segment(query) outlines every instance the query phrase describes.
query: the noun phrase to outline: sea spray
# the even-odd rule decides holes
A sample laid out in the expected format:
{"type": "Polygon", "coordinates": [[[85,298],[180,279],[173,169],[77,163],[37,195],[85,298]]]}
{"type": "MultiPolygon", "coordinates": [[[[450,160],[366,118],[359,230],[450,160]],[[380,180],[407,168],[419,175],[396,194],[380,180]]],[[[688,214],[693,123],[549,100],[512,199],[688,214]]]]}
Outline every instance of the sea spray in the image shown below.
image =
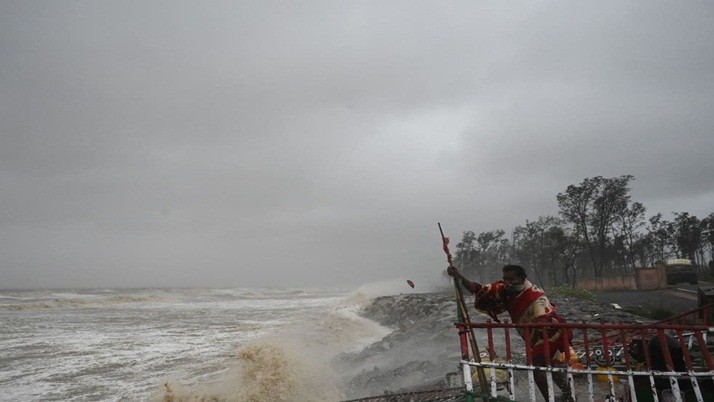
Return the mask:
{"type": "Polygon", "coordinates": [[[246,386],[242,390],[241,400],[253,402],[274,401],[290,401],[323,402],[340,400],[339,394],[330,377],[328,367],[323,365],[278,346],[269,344],[257,344],[242,348],[238,353],[238,358],[243,362],[242,381],[246,386]]]}
{"type": "MultiPolygon", "coordinates": [[[[331,291],[288,289],[84,289],[63,290],[0,291],[0,311],[3,321],[0,331],[0,400],[88,400],[243,401],[248,387],[243,376],[251,362],[235,354],[238,349],[272,345],[286,360],[284,386],[300,397],[291,400],[334,401],[341,399],[333,384],[341,385],[346,374],[333,364],[336,355],[357,350],[382,338],[392,331],[360,316],[361,309],[370,297],[365,296],[362,304],[345,300],[345,294],[331,291]]],[[[256,370],[271,371],[268,361],[265,365],[257,364],[256,370]]]]}
{"type": "MultiPolygon", "coordinates": [[[[239,347],[231,367],[217,376],[188,385],[171,381],[165,387],[163,395],[154,399],[175,402],[226,401],[245,401],[249,402],[282,401],[333,402],[343,398],[336,384],[343,382],[342,372],[331,365],[338,354],[359,350],[389,334],[391,330],[359,315],[362,305],[336,297],[331,306],[321,305],[319,309],[305,308],[291,310],[286,321],[269,333],[239,347]]],[[[311,305],[303,300],[303,306],[311,305]]]]}
{"type": "Polygon", "coordinates": [[[240,348],[236,354],[236,365],[219,379],[208,384],[201,384],[193,387],[181,386],[168,382],[164,385],[164,395],[154,400],[168,402],[201,402],[208,401],[265,402],[272,401],[283,402],[294,401],[317,402],[331,402],[340,400],[340,394],[330,378],[330,371],[328,367],[308,358],[297,350],[272,343],[257,342],[240,348]]]}
{"type": "Polygon", "coordinates": [[[360,286],[353,292],[345,298],[344,305],[355,305],[362,308],[368,306],[376,297],[404,294],[418,293],[414,289],[410,288],[403,279],[391,279],[382,281],[368,283],[360,286]]]}

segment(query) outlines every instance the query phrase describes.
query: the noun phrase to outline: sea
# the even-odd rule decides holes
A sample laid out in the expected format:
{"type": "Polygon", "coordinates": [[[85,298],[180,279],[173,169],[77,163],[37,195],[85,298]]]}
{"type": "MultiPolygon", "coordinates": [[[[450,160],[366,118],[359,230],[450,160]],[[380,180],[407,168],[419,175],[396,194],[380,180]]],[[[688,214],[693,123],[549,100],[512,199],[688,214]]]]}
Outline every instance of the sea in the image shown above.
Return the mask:
{"type": "Polygon", "coordinates": [[[357,351],[387,335],[390,330],[360,316],[358,311],[372,297],[365,291],[293,289],[108,289],[0,290],[0,401],[202,401],[215,400],[238,401],[340,401],[339,385],[345,373],[336,372],[330,362],[341,352],[357,351]]]}

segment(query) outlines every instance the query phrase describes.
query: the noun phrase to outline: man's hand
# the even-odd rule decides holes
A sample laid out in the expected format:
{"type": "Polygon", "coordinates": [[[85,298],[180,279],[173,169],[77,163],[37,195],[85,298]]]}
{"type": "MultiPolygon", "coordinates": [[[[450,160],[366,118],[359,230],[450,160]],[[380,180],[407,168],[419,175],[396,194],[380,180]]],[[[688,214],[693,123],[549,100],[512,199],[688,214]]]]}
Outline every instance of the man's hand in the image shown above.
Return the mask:
{"type": "Polygon", "coordinates": [[[457,268],[453,266],[449,266],[447,269],[447,274],[452,277],[461,281],[462,285],[468,290],[472,293],[476,293],[480,290],[482,286],[480,284],[473,282],[461,274],[457,268]]]}

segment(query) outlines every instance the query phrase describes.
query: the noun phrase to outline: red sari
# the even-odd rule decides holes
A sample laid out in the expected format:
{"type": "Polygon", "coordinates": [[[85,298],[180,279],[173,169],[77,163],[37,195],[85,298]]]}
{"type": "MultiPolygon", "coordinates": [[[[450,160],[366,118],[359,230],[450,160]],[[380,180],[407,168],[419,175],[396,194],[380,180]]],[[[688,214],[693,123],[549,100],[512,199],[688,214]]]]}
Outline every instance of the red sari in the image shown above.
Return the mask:
{"type": "MultiPolygon", "coordinates": [[[[552,323],[566,322],[556,312],[557,306],[550,301],[541,289],[526,280],[525,287],[522,291],[509,291],[503,281],[498,281],[481,287],[475,294],[475,308],[488,315],[496,321],[500,322],[497,316],[507,310],[513,323],[552,323]]],[[[564,332],[569,345],[571,337],[569,331],[556,328],[547,329],[549,349],[551,353],[564,352],[562,337],[564,332]]],[[[545,354],[544,337],[542,331],[531,331],[530,336],[533,356],[535,360],[544,360],[545,354]]],[[[524,337],[524,331],[519,329],[519,334],[524,337]]],[[[575,355],[571,348],[571,356],[575,355]]]]}

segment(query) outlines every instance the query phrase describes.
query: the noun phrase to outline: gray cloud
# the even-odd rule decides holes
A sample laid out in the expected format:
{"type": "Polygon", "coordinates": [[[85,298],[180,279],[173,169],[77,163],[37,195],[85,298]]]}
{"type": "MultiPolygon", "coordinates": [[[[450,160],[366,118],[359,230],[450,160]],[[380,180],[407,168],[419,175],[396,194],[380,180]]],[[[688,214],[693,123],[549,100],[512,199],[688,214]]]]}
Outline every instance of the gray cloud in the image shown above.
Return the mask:
{"type": "Polygon", "coordinates": [[[311,2],[306,4],[269,2],[182,3],[170,2],[88,2],[50,3],[25,1],[0,4],[0,189],[0,287],[103,286],[342,286],[397,277],[438,281],[442,262],[435,222],[439,220],[455,238],[464,230],[506,229],[540,215],[557,213],[555,194],[587,176],[634,174],[633,195],[654,213],[686,210],[702,216],[714,206],[712,113],[714,77],[712,7],[709,3],[628,2],[560,3],[311,2]]]}

